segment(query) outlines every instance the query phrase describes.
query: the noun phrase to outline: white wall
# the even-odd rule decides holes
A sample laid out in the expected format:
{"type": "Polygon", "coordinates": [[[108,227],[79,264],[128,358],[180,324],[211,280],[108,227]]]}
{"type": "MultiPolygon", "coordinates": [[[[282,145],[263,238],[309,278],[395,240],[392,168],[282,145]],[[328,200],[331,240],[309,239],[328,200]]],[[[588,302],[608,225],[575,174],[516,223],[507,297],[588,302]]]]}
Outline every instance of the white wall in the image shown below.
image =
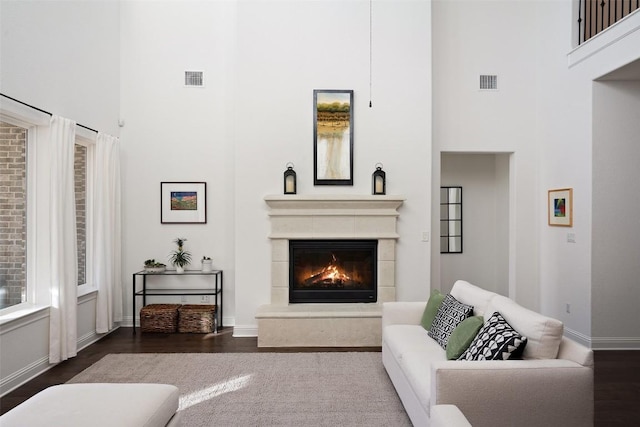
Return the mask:
{"type": "Polygon", "coordinates": [[[539,216],[536,222],[540,231],[540,282],[543,310],[551,316],[561,319],[565,324],[565,329],[571,331],[575,338],[581,338],[587,345],[591,331],[591,275],[590,271],[591,209],[591,178],[592,158],[590,138],[591,119],[590,106],[590,81],[567,66],[567,55],[571,50],[571,29],[562,24],[571,18],[571,5],[566,2],[556,4],[538,4],[538,14],[548,25],[538,31],[538,50],[540,57],[544,51],[548,54],[544,61],[540,61],[536,71],[540,82],[538,97],[536,138],[540,145],[540,161],[539,216]],[[573,228],[553,227],[547,224],[547,207],[548,189],[573,188],[573,228]],[[574,233],[576,243],[567,243],[567,233],[574,233]],[[570,304],[570,313],[566,313],[566,304],[570,304]]]}
{"type": "MultiPolygon", "coordinates": [[[[513,153],[509,170],[512,181],[510,185],[509,210],[511,264],[509,268],[509,295],[525,306],[534,309],[541,308],[538,281],[538,244],[536,228],[538,203],[537,193],[538,143],[535,139],[536,115],[536,72],[535,39],[531,35],[535,33],[535,2],[455,1],[433,1],[433,73],[434,161],[442,152],[499,153],[513,153]],[[479,74],[497,74],[499,91],[479,92],[479,74]]],[[[441,283],[440,273],[437,268],[442,263],[436,241],[432,243],[433,283],[441,283]]],[[[433,166],[435,188],[440,186],[440,165],[435,160],[433,166]]],[[[438,203],[437,197],[431,201],[434,206],[438,203]]],[[[432,229],[436,229],[436,217],[432,229]]]]}
{"type": "MultiPolygon", "coordinates": [[[[74,120],[79,123],[117,136],[119,131],[117,123],[119,106],[119,3],[108,1],[69,2],[65,1],[1,1],[0,6],[0,85],[2,93],[45,110],[74,120]]],[[[48,368],[48,343],[49,321],[48,308],[19,319],[4,321],[0,327],[0,395],[48,368]]],[[[80,349],[99,338],[95,333],[95,294],[90,294],[78,299],[78,344],[80,349]]],[[[14,107],[14,103],[0,97],[2,109],[10,109],[22,117],[29,117],[34,111],[27,108],[14,107]]],[[[38,215],[46,216],[46,206],[39,205],[38,215]]],[[[46,124],[49,118],[37,120],[46,124]]],[[[44,194],[39,200],[48,198],[44,194]]]]}
{"type": "MultiPolygon", "coordinates": [[[[212,257],[214,269],[224,269],[224,324],[232,323],[234,314],[234,227],[235,167],[233,131],[235,103],[232,90],[234,84],[235,2],[132,2],[121,3],[121,59],[122,63],[121,118],[124,123],[121,133],[123,188],[123,280],[125,288],[125,325],[132,323],[131,288],[132,273],[141,270],[145,260],[152,258],[168,264],[168,253],[175,248],[174,238],[187,237],[185,248],[192,253],[194,261],[188,268],[201,269],[199,260],[205,255],[212,257]],[[160,224],[160,182],[207,182],[207,224],[160,224]],[[184,71],[204,71],[204,88],[184,87],[184,71]]],[[[199,287],[205,284],[200,277],[175,279],[167,278],[157,286],[199,287]]],[[[180,298],[158,297],[147,302],[180,302],[180,298]]],[[[143,303],[138,297],[136,313],[143,303]]]]}
{"type": "MultiPolygon", "coordinates": [[[[430,3],[426,1],[374,2],[373,29],[373,108],[369,109],[369,2],[242,1],[189,3],[188,9],[180,2],[126,2],[122,4],[122,129],[124,170],[125,282],[147,257],[163,259],[171,248],[171,240],[179,235],[189,238],[187,247],[196,254],[211,253],[216,267],[225,270],[225,324],[235,324],[235,335],[255,335],[257,306],[270,302],[270,253],[267,211],[263,196],[282,192],[282,174],[288,161],[295,162],[299,193],[324,193],[369,194],[371,174],[377,161],[383,162],[388,178],[388,192],[407,197],[401,216],[397,279],[399,299],[427,298],[429,287],[429,247],[419,239],[429,225],[430,165],[430,3]],[[313,187],[312,97],[313,89],[354,89],[354,187],[313,187]],[[160,225],[159,220],[159,181],[207,181],[210,219],[206,225],[160,225]],[[188,69],[205,69],[205,89],[182,88],[182,72],[188,69]]],[[[130,301],[124,308],[131,320],[130,301]]]]}
{"type": "Polygon", "coordinates": [[[0,1],[0,18],[2,26],[0,45],[2,56],[0,61],[1,91],[5,94],[55,114],[72,119],[82,125],[118,136],[117,117],[119,106],[119,2],[104,0],[78,1],[54,1],[0,1]]]}
{"type": "Polygon", "coordinates": [[[594,117],[593,142],[594,165],[593,170],[593,217],[594,227],[592,239],[592,339],[595,347],[635,347],[640,341],[640,319],[637,314],[637,307],[640,300],[640,232],[640,193],[634,185],[639,182],[640,147],[638,143],[640,132],[640,72],[635,81],[607,81],[593,82],[593,113],[594,117]]]}
{"type": "Polygon", "coordinates": [[[429,244],[420,241],[422,230],[429,231],[430,219],[431,108],[430,101],[430,3],[426,1],[373,2],[373,108],[369,108],[369,1],[334,2],[246,1],[238,4],[238,26],[235,149],[236,171],[236,333],[250,333],[256,324],[254,317],[258,306],[269,302],[270,271],[267,209],[263,199],[266,194],[281,194],[283,172],[288,161],[296,164],[299,194],[370,194],[371,176],[376,162],[382,162],[387,175],[387,193],[405,195],[406,201],[400,211],[397,274],[398,299],[426,299],[429,291],[429,244]],[[354,89],[354,187],[313,187],[313,145],[312,98],[314,89],[354,89]]]}
{"type": "MultiPolygon", "coordinates": [[[[616,292],[616,303],[610,298],[596,297],[610,291],[609,280],[620,284],[628,274],[625,270],[617,271],[606,281],[596,281],[595,277],[605,272],[597,272],[595,253],[595,233],[610,226],[594,219],[598,203],[592,192],[592,186],[596,186],[594,171],[600,169],[601,156],[596,156],[593,145],[597,143],[592,131],[600,119],[594,112],[594,104],[598,102],[593,93],[594,80],[635,60],[640,59],[640,13],[627,18],[578,48],[573,50],[570,42],[573,29],[566,26],[566,21],[572,18],[570,2],[537,2],[536,15],[545,25],[537,30],[537,54],[540,59],[537,68],[538,84],[536,139],[540,146],[539,234],[540,238],[540,281],[542,308],[544,312],[563,321],[569,335],[589,345],[596,345],[592,340],[596,319],[596,312],[618,312],[618,303],[630,296],[624,292],[616,292]],[[574,188],[574,224],[571,229],[547,226],[546,207],[547,190],[566,187],[574,188]],[[567,233],[575,234],[576,243],[567,243],[567,233]],[[566,309],[566,304],[570,304],[569,314],[566,309]]],[[[637,332],[609,344],[614,347],[631,340],[636,348],[640,347],[637,332]]],[[[634,316],[624,318],[628,324],[633,324],[634,316]]]]}
{"type": "Polygon", "coordinates": [[[463,202],[463,253],[440,254],[440,289],[444,292],[448,292],[455,281],[460,279],[468,281],[489,290],[505,295],[509,294],[509,220],[509,210],[508,187],[504,187],[509,178],[509,171],[501,166],[508,162],[509,154],[486,154],[442,153],[441,186],[462,186],[463,202]]]}

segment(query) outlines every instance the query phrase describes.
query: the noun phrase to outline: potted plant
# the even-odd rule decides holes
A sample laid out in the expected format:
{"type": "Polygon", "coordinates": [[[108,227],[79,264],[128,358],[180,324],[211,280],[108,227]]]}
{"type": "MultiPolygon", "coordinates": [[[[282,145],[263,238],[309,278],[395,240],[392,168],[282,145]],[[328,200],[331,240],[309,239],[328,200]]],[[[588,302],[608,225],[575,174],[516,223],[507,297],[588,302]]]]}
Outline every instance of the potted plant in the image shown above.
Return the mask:
{"type": "Polygon", "coordinates": [[[202,263],[202,272],[211,272],[212,270],[212,260],[210,257],[204,256],[203,257],[201,261],[202,263]]]}
{"type": "Polygon", "coordinates": [[[149,259],[144,262],[144,269],[146,272],[153,273],[157,273],[164,272],[166,268],[166,265],[162,263],[158,262],[157,263],[155,259],[149,259]]]}
{"type": "Polygon", "coordinates": [[[183,249],[184,243],[188,240],[185,238],[177,238],[173,241],[175,242],[178,248],[170,253],[169,261],[175,266],[178,273],[184,273],[184,267],[191,263],[191,253],[183,249]]]}

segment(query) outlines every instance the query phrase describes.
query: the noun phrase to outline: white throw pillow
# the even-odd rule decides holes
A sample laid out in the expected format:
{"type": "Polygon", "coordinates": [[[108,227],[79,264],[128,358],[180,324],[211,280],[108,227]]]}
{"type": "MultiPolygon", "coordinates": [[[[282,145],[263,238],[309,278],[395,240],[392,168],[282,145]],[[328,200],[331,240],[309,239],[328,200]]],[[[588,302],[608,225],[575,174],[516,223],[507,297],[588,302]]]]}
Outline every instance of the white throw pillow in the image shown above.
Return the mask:
{"type": "Polygon", "coordinates": [[[481,288],[463,280],[459,280],[455,282],[450,294],[459,301],[463,303],[474,307],[473,315],[488,317],[484,315],[489,302],[493,297],[499,295],[495,293],[481,288]]]}

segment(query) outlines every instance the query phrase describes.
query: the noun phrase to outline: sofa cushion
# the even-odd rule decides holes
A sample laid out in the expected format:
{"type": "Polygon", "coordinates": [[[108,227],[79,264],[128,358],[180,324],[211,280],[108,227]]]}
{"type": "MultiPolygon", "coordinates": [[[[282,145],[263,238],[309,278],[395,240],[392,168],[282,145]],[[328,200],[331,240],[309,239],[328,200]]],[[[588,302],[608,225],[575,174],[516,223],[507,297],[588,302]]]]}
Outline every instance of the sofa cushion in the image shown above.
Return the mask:
{"type": "Polygon", "coordinates": [[[429,338],[426,330],[419,325],[406,325],[400,324],[398,325],[391,325],[384,328],[383,333],[383,341],[386,342],[393,356],[400,365],[404,355],[413,352],[421,354],[425,364],[430,360],[446,360],[445,352],[433,339],[429,338]]]}
{"type": "Polygon", "coordinates": [[[473,310],[473,306],[462,303],[454,298],[451,294],[447,294],[440,306],[429,331],[428,335],[438,342],[441,347],[445,349],[450,336],[457,325],[472,314],[473,310]]]}
{"type": "Polygon", "coordinates": [[[445,297],[446,296],[439,291],[440,290],[434,289],[431,293],[430,297],[427,303],[421,320],[421,324],[424,329],[430,330],[431,326],[439,308],[445,297]]]}
{"type": "Polygon", "coordinates": [[[497,295],[496,293],[483,289],[463,280],[459,280],[455,282],[451,291],[451,295],[459,301],[466,304],[474,307],[474,311],[473,315],[488,317],[485,313],[490,300],[497,295]]]}
{"type": "Polygon", "coordinates": [[[513,329],[505,319],[498,313],[494,313],[482,327],[469,347],[461,356],[459,360],[504,360],[520,358],[527,343],[527,338],[523,336],[513,329]]]}
{"type": "Polygon", "coordinates": [[[427,332],[421,325],[391,325],[384,328],[383,336],[384,346],[388,349],[402,371],[414,394],[427,413],[430,407],[431,379],[431,368],[433,362],[446,361],[446,354],[442,347],[434,340],[428,337],[427,332]]]}
{"type": "Polygon", "coordinates": [[[503,296],[497,296],[492,299],[488,308],[488,313],[499,312],[510,325],[516,330],[528,338],[528,342],[523,354],[523,358],[528,359],[553,359],[557,357],[559,348],[563,334],[563,322],[540,314],[525,308],[519,305],[512,300],[503,296]]]}
{"type": "Polygon", "coordinates": [[[446,351],[447,359],[452,360],[459,358],[468,348],[475,338],[478,332],[482,327],[484,323],[484,320],[482,316],[471,316],[461,322],[453,331],[447,344],[446,351]]]}
{"type": "Polygon", "coordinates": [[[431,375],[432,369],[431,360],[425,359],[425,355],[417,351],[405,353],[401,363],[401,368],[410,386],[420,403],[428,413],[431,406],[430,400],[431,394],[431,375]]]}

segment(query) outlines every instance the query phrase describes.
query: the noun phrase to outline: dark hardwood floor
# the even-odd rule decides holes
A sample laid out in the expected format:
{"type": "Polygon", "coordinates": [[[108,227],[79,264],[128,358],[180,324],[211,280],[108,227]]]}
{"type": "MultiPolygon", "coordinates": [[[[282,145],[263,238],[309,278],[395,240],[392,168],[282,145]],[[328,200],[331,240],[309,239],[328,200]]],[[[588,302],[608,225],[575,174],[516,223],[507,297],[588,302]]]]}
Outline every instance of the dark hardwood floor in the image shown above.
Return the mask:
{"type": "MultiPolygon", "coordinates": [[[[257,338],[232,338],[232,328],[225,328],[217,335],[205,334],[133,334],[131,328],[120,328],[94,344],[79,352],[77,356],[58,365],[22,386],[9,393],[0,399],[0,414],[4,413],[50,385],[65,383],[74,376],[106,355],[112,353],[145,353],[250,352],[353,351],[380,351],[380,347],[366,348],[299,348],[273,349],[257,348],[257,338]]],[[[628,426],[640,425],[640,351],[595,351],[595,425],[599,427],[628,426]]]]}

